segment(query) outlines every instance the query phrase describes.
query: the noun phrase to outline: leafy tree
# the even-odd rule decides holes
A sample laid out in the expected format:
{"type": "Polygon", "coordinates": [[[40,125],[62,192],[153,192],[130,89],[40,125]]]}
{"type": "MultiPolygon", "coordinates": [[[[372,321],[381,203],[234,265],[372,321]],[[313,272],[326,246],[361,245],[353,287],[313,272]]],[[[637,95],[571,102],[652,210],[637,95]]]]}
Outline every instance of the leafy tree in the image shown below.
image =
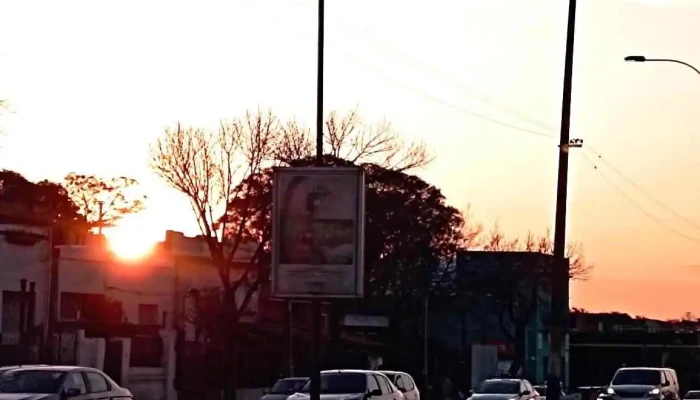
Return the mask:
{"type": "Polygon", "coordinates": [[[66,243],[68,231],[88,232],[84,217],[79,214],[79,209],[71,199],[63,186],[57,183],[45,180],[36,183],[28,180],[19,173],[8,170],[1,170],[0,175],[0,215],[18,222],[47,224],[52,227],[54,244],[66,243]]]}
{"type": "Polygon", "coordinates": [[[143,210],[146,196],[136,191],[138,183],[135,179],[124,177],[105,179],[90,175],[71,173],[64,178],[64,185],[69,196],[78,207],[89,223],[96,225],[100,228],[104,226],[113,226],[119,220],[127,215],[136,213],[143,210]]]}
{"type": "Polygon", "coordinates": [[[77,207],[71,199],[63,186],[57,183],[46,180],[35,183],[28,180],[19,173],[3,169],[0,173],[0,201],[3,205],[3,209],[12,215],[40,221],[57,220],[82,220],[77,207]]]}
{"type": "MultiPolygon", "coordinates": [[[[151,167],[165,182],[188,198],[196,220],[221,280],[223,294],[221,319],[226,320],[223,340],[228,354],[235,354],[232,340],[240,317],[246,310],[251,298],[262,282],[268,279],[267,266],[269,262],[267,247],[271,232],[255,218],[269,218],[269,213],[262,210],[257,201],[268,189],[267,175],[263,172],[271,166],[288,164],[313,153],[314,147],[311,132],[293,120],[282,122],[271,113],[258,111],[257,113],[247,112],[243,118],[222,121],[217,132],[179,125],[167,129],[151,148],[151,167]],[[251,240],[257,242],[257,250],[243,268],[233,269],[234,257],[243,243],[251,240]],[[236,206],[236,216],[222,218],[230,204],[236,206]],[[245,295],[236,300],[236,291],[245,287],[245,295]]],[[[404,170],[424,165],[430,160],[423,144],[405,145],[387,124],[380,124],[381,130],[364,124],[355,110],[342,117],[332,112],[326,124],[325,140],[326,151],[332,154],[342,154],[355,161],[375,160],[388,168],[404,170]]]]}
{"type": "MultiPolygon", "coordinates": [[[[548,232],[539,237],[529,232],[524,239],[508,239],[496,226],[482,241],[481,250],[506,253],[489,257],[488,263],[480,263],[465,261],[459,268],[456,285],[460,297],[469,297],[474,315],[479,316],[479,310],[484,309],[488,312],[495,313],[504,336],[515,346],[515,359],[511,367],[511,373],[515,373],[524,365],[526,332],[527,326],[533,319],[540,304],[549,301],[545,294],[549,293],[554,262],[552,257],[553,245],[548,232]]],[[[581,244],[570,244],[567,248],[567,256],[569,260],[569,279],[580,280],[586,279],[594,266],[586,262],[581,244]]]]}

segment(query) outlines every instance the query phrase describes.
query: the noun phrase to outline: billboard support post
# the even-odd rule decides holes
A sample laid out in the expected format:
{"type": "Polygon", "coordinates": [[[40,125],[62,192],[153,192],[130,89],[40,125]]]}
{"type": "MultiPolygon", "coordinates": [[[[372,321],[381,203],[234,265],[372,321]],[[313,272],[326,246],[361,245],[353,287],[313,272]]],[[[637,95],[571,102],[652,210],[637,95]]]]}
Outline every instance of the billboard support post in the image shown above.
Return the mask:
{"type": "MultiPolygon", "coordinates": [[[[362,297],[364,289],[364,209],[365,187],[363,169],[358,167],[286,167],[274,169],[273,177],[272,250],[271,295],[278,298],[310,301],[312,307],[311,358],[313,367],[311,375],[318,374],[318,391],[320,387],[322,321],[322,302],[362,297]]],[[[317,381],[312,381],[309,389],[313,389],[317,381]]]]}

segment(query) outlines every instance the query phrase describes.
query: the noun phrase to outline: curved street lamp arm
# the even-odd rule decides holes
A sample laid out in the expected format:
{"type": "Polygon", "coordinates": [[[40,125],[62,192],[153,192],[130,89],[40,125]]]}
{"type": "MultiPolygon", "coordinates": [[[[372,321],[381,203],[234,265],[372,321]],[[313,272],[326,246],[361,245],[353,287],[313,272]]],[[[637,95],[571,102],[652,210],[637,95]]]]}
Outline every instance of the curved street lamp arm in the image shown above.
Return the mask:
{"type": "Polygon", "coordinates": [[[671,59],[645,59],[645,61],[650,62],[668,62],[680,64],[692,69],[693,70],[698,74],[700,75],[700,70],[699,70],[693,66],[685,62],[679,60],[671,59]]]}

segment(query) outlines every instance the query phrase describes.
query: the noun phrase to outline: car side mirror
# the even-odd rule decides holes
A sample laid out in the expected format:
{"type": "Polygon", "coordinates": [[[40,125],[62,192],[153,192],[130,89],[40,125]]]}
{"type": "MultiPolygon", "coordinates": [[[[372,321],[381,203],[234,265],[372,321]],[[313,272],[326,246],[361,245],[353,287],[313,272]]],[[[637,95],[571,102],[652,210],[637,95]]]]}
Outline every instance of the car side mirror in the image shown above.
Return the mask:
{"type": "Polygon", "coordinates": [[[366,394],[366,398],[368,399],[372,397],[377,397],[382,395],[382,393],[380,389],[373,389],[366,394]]]}
{"type": "Polygon", "coordinates": [[[528,390],[525,390],[520,393],[521,396],[528,396],[532,393],[528,390]]]}
{"type": "Polygon", "coordinates": [[[668,380],[663,383],[663,387],[667,387],[670,386],[670,382],[668,380]]]}
{"type": "Polygon", "coordinates": [[[67,399],[79,396],[81,395],[81,393],[80,389],[76,388],[68,388],[64,390],[62,394],[62,398],[67,399]]]}

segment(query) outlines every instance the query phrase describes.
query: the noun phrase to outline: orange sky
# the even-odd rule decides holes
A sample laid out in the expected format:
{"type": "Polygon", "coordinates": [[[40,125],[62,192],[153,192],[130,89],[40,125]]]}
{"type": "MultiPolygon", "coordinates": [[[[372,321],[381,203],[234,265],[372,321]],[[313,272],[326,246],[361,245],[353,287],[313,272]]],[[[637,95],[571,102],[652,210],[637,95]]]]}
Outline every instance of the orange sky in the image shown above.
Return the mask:
{"type": "MultiPolygon", "coordinates": [[[[295,116],[312,126],[315,107],[315,0],[224,0],[172,1],[6,0],[0,3],[0,98],[10,99],[14,113],[1,120],[6,134],[0,154],[0,167],[18,170],[31,178],[59,179],[68,172],[134,176],[149,189],[150,209],[128,224],[156,238],[167,228],[193,233],[194,222],[185,199],[164,187],[147,169],[147,145],[167,125],[178,121],[214,126],[219,119],[242,115],[246,108],[270,107],[282,117],[295,116]]],[[[544,230],[553,224],[556,165],[556,139],[527,134],[523,129],[556,136],[559,119],[567,2],[559,0],[436,0],[428,2],[389,0],[327,1],[326,109],[346,110],[357,105],[367,119],[387,118],[407,139],[424,139],[438,159],[419,175],[443,189],[452,204],[461,207],[471,204],[476,217],[488,224],[496,221],[511,235],[544,230]],[[523,128],[517,130],[474,115],[523,128]]],[[[695,0],[588,0],[579,2],[571,136],[585,138],[586,147],[571,159],[569,237],[582,243],[596,267],[592,280],[574,287],[573,305],[593,310],[614,310],[672,318],[689,311],[700,315],[700,300],[685,295],[700,289],[700,231],[650,200],[617,174],[616,170],[687,219],[700,226],[700,198],[699,115],[694,109],[700,98],[700,77],[680,66],[667,64],[632,64],[621,61],[628,54],[678,58],[700,66],[700,52],[692,39],[700,36],[700,3],[695,0]],[[653,218],[641,212],[602,177],[609,177],[653,218]],[[597,171],[582,156],[594,159],[599,152],[611,165],[599,162],[597,171]]]]}

